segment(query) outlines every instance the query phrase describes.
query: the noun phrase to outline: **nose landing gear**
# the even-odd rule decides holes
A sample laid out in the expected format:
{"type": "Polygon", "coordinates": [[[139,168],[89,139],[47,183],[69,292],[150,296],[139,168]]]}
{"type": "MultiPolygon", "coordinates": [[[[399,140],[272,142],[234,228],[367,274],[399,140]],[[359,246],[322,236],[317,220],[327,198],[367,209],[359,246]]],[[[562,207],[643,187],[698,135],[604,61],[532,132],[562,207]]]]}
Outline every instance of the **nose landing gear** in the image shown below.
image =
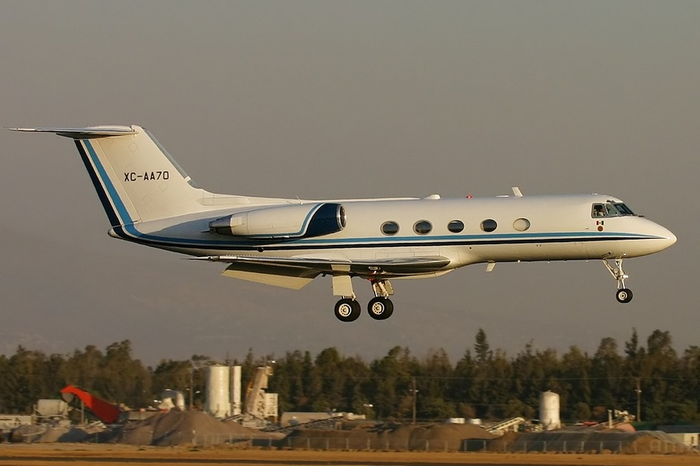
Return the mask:
{"type": "Polygon", "coordinates": [[[612,265],[608,259],[603,259],[604,264],[611,274],[616,280],[618,289],[616,293],[616,298],[619,303],[628,303],[633,299],[633,294],[631,290],[625,287],[625,279],[630,277],[624,273],[623,266],[623,258],[618,258],[614,260],[614,265],[612,265]]]}

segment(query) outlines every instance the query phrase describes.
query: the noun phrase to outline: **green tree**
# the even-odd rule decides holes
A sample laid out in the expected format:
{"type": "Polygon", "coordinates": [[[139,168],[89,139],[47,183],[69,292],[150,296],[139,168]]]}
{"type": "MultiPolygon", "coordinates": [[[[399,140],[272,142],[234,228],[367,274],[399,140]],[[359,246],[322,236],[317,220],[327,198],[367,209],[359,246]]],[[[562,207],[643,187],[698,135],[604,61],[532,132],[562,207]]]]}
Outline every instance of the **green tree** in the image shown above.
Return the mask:
{"type": "Polygon", "coordinates": [[[151,381],[150,374],[140,361],[133,359],[131,344],[129,339],[109,345],[106,349],[102,363],[100,376],[94,386],[109,400],[116,403],[123,403],[131,407],[140,407],[152,405],[154,399],[151,389],[151,381]]]}
{"type": "Polygon", "coordinates": [[[192,392],[193,378],[193,368],[190,361],[178,361],[169,359],[161,361],[152,372],[152,379],[153,395],[156,397],[165,390],[177,390],[182,392],[186,398],[186,402],[189,403],[190,395],[196,394],[192,392]]]}
{"type": "Polygon", "coordinates": [[[430,351],[419,366],[417,380],[418,398],[420,402],[418,406],[418,417],[424,419],[433,419],[454,417],[456,413],[456,404],[447,398],[454,374],[454,370],[447,354],[443,349],[430,351]]]}
{"type": "Polygon", "coordinates": [[[16,352],[7,360],[5,386],[8,391],[4,402],[12,412],[30,414],[33,410],[33,406],[37,399],[55,396],[53,392],[56,385],[52,385],[49,376],[51,372],[49,368],[50,362],[43,352],[28,350],[22,346],[18,346],[16,352]]]}
{"type": "Polygon", "coordinates": [[[372,371],[372,392],[376,401],[373,407],[380,417],[394,417],[407,418],[411,416],[412,402],[411,384],[416,364],[412,359],[408,350],[397,346],[390,350],[386,356],[380,360],[373,361],[370,366],[372,371]]]}
{"type": "Polygon", "coordinates": [[[344,411],[348,408],[343,397],[343,390],[345,383],[345,375],[343,372],[343,359],[335,347],[322,350],[317,356],[315,360],[315,376],[319,379],[320,387],[320,392],[318,397],[313,401],[313,411],[344,411]]]}
{"type": "Polygon", "coordinates": [[[669,332],[656,329],[648,338],[646,356],[642,362],[642,387],[643,403],[647,417],[653,420],[665,420],[669,414],[668,403],[678,399],[679,392],[673,382],[679,376],[677,354],[672,346],[672,340],[669,332]]]}
{"type": "Polygon", "coordinates": [[[476,360],[472,357],[471,353],[468,349],[456,364],[454,371],[454,378],[450,385],[450,390],[451,398],[457,405],[457,412],[458,416],[468,418],[474,418],[478,416],[476,407],[477,401],[473,396],[473,387],[477,370],[477,365],[476,360]]]}
{"type": "MultiPolygon", "coordinates": [[[[592,399],[596,404],[609,406],[611,408],[619,408],[630,409],[622,402],[620,391],[621,384],[624,380],[623,366],[624,362],[623,358],[619,355],[618,346],[616,340],[609,337],[602,339],[592,359],[591,370],[592,377],[595,382],[592,387],[592,399]]],[[[589,405],[591,401],[586,401],[589,405]]]]}
{"type": "MultiPolygon", "coordinates": [[[[63,370],[63,376],[67,383],[81,388],[87,391],[94,391],[96,382],[100,376],[104,355],[93,345],[88,345],[83,352],[76,349],[66,363],[63,370]]],[[[104,394],[96,393],[99,396],[104,394]]]]}
{"type": "Polygon", "coordinates": [[[579,403],[590,405],[591,397],[590,373],[592,364],[590,358],[576,346],[571,346],[568,352],[562,356],[560,373],[561,375],[561,384],[560,401],[562,408],[562,417],[565,419],[576,419],[573,408],[579,406],[579,403]]]}
{"type": "Polygon", "coordinates": [[[546,377],[545,368],[540,364],[538,355],[535,352],[533,342],[531,341],[526,344],[525,349],[518,353],[512,361],[513,370],[512,383],[512,396],[521,401],[528,406],[533,408],[539,405],[539,394],[544,389],[546,377]]]}
{"type": "Polygon", "coordinates": [[[484,365],[489,364],[491,359],[492,355],[485,331],[480,327],[475,338],[474,348],[476,360],[479,365],[484,365]]]}

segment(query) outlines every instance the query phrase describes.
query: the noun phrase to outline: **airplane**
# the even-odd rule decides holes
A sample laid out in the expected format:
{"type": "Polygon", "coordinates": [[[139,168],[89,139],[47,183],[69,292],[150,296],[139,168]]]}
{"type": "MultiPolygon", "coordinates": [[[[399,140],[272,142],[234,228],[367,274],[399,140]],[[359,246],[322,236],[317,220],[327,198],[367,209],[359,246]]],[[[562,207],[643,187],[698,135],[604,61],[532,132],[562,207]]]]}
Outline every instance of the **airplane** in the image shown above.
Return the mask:
{"type": "Polygon", "coordinates": [[[622,200],[605,194],[524,196],[517,186],[512,195],[483,198],[466,197],[445,199],[436,194],[421,198],[313,200],[256,197],[212,193],[198,187],[145,128],[134,125],[67,128],[7,128],[13,131],[51,133],[73,139],[111,224],[109,235],[126,241],[185,254],[193,259],[225,263],[224,276],[298,290],[320,275],[331,277],[333,295],[340,298],[333,309],[339,321],[354,322],[362,313],[351,283],[354,277],[368,280],[375,297],[368,302],[367,311],[374,320],[385,320],[394,313],[392,279],[439,277],[465,265],[485,263],[490,272],[498,262],[587,260],[600,259],[617,283],[616,299],[621,303],[630,303],[633,293],[625,284],[624,260],[662,251],[677,242],[673,232],[633,212],[622,200]]]}

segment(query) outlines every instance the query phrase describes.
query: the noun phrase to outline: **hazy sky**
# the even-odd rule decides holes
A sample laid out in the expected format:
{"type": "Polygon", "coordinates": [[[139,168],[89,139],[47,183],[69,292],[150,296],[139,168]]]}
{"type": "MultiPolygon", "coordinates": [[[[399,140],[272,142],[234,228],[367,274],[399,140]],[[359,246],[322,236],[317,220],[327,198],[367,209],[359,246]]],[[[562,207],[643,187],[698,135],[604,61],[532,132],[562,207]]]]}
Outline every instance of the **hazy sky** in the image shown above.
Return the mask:
{"type": "Polygon", "coordinates": [[[491,345],[515,354],[531,339],[536,347],[566,351],[571,344],[593,353],[602,337],[615,337],[622,346],[636,327],[643,340],[655,329],[670,330],[677,350],[700,344],[697,328],[698,210],[696,190],[700,168],[700,27],[700,2],[418,1],[97,2],[93,1],[0,1],[0,127],[135,124],[147,126],[199,185],[212,191],[263,196],[314,198],[499,195],[518,185],[525,194],[601,192],[619,197],[634,209],[675,232],[679,243],[661,254],[625,262],[634,299],[628,306],[615,301],[616,283],[599,261],[545,264],[499,264],[491,274],[481,265],[464,268],[438,279],[394,281],[396,311],[389,321],[374,322],[363,309],[372,292],[366,281],[354,281],[364,313],[354,324],[341,323],[334,317],[330,278],[319,279],[299,292],[220,277],[223,265],[182,260],[181,256],[108,238],[109,224],[72,142],[55,136],[0,132],[0,234],[2,239],[0,353],[11,354],[19,344],[53,353],[131,339],[137,356],[152,364],[162,358],[186,359],[193,354],[242,358],[250,347],[259,355],[297,349],[315,352],[333,345],[348,356],[381,357],[394,345],[408,346],[418,356],[443,347],[455,362],[472,345],[479,326],[485,329],[491,345]]]}

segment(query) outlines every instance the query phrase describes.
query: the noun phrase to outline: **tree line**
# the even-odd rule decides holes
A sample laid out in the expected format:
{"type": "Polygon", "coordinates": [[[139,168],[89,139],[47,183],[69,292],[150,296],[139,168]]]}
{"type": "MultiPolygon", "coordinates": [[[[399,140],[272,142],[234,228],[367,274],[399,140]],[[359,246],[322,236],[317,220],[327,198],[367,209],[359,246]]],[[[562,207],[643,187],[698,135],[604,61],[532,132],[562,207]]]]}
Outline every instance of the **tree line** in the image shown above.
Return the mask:
{"type": "Polygon", "coordinates": [[[251,350],[243,359],[214,360],[204,355],[194,355],[188,360],[162,360],[156,367],[148,367],[134,357],[130,340],[112,343],[103,351],[92,345],[69,354],[48,354],[19,346],[13,356],[0,355],[0,413],[30,414],[38,398],[57,398],[64,385],[75,385],[99,397],[134,408],[152,406],[165,389],[181,390],[194,409],[202,409],[206,366],[213,364],[242,365],[243,388],[251,379],[257,366],[273,364],[274,374],[270,379],[268,392],[278,393],[280,411],[333,411],[366,414],[369,418],[435,420],[455,417],[497,419],[518,416],[537,418],[540,392],[550,390],[559,394],[562,419],[572,421],[604,420],[608,409],[626,410],[633,414],[641,413],[641,420],[655,422],[682,421],[691,422],[700,421],[698,406],[700,395],[700,346],[690,346],[679,355],[674,348],[668,331],[654,330],[642,344],[635,329],[621,349],[614,338],[603,338],[592,356],[573,345],[563,355],[552,349],[538,350],[531,342],[515,355],[509,356],[501,349],[491,349],[485,332],[480,328],[472,345],[454,365],[444,350],[432,350],[422,357],[414,356],[407,347],[394,347],[384,356],[368,362],[357,356],[345,356],[332,346],[314,355],[307,351],[290,351],[281,356],[269,354],[256,357],[251,350]]]}

